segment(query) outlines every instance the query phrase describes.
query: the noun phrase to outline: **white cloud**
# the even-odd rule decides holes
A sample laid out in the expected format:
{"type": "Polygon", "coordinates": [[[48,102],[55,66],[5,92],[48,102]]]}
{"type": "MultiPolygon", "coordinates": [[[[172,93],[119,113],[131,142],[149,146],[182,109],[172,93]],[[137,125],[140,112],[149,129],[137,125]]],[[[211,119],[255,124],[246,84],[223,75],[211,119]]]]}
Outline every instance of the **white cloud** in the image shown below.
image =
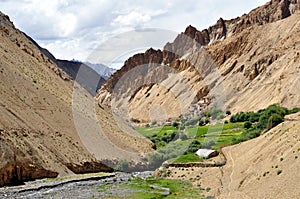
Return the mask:
{"type": "Polygon", "coordinates": [[[130,13],[125,15],[120,15],[112,21],[111,25],[126,26],[137,26],[144,23],[150,21],[152,17],[146,14],[141,13],[134,11],[130,13]]]}
{"type": "Polygon", "coordinates": [[[128,0],[124,1],[114,0],[88,0],[84,1],[78,0],[15,0],[13,1],[0,1],[0,7],[2,12],[8,14],[17,27],[35,39],[40,44],[44,47],[48,48],[56,57],[64,59],[76,59],[85,60],[91,52],[109,38],[124,32],[142,28],[158,28],[181,32],[190,24],[200,29],[202,29],[214,24],[218,18],[222,17],[228,19],[241,15],[260,5],[264,4],[268,0],[239,1],[241,0],[212,0],[208,1],[200,0],[167,0],[163,1],[159,0],[146,0],[140,1],[128,0]]]}

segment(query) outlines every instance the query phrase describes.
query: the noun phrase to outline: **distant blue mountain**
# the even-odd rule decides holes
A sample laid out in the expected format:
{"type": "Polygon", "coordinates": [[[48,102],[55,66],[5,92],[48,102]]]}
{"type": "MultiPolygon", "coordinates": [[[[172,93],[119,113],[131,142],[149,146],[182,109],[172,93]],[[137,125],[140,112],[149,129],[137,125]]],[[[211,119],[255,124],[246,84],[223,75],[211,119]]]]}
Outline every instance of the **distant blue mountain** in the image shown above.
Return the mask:
{"type": "Polygon", "coordinates": [[[107,66],[103,64],[93,64],[89,62],[85,62],[83,63],[90,67],[103,77],[104,79],[108,79],[116,70],[112,68],[110,68],[107,66]]]}

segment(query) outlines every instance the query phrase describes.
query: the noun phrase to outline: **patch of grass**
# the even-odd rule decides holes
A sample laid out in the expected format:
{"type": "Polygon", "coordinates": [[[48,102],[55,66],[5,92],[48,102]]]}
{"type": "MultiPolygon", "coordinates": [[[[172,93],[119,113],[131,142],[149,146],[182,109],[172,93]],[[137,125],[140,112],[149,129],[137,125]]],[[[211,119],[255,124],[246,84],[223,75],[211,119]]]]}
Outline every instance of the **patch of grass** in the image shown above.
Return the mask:
{"type": "Polygon", "coordinates": [[[165,134],[165,133],[169,134],[176,130],[177,130],[177,128],[172,126],[165,126],[161,127],[146,127],[136,128],[137,131],[141,134],[147,137],[152,137],[154,135],[160,136],[165,134]]]}
{"type": "Polygon", "coordinates": [[[158,179],[150,178],[146,180],[140,179],[141,178],[136,178],[132,180],[131,181],[131,182],[121,185],[124,188],[128,188],[134,191],[134,193],[129,198],[133,199],[146,198],[204,198],[199,190],[193,188],[193,187],[190,182],[177,180],[162,179],[158,179]],[[169,195],[162,195],[163,190],[161,189],[160,188],[167,188],[171,191],[169,195]],[[154,186],[161,187],[159,188],[153,188],[153,186],[154,186]]]}
{"type": "Polygon", "coordinates": [[[186,128],[187,133],[188,137],[192,137],[194,136],[199,137],[204,135],[208,133],[221,132],[226,132],[227,130],[238,129],[244,129],[243,126],[244,126],[244,122],[239,122],[237,123],[232,123],[222,124],[218,124],[210,126],[199,126],[190,128],[186,128]]]}
{"type": "Polygon", "coordinates": [[[176,158],[175,158],[171,160],[170,161],[170,162],[175,163],[180,163],[195,162],[202,162],[203,160],[203,158],[201,158],[198,156],[194,154],[188,154],[184,155],[181,155],[176,158]]]}

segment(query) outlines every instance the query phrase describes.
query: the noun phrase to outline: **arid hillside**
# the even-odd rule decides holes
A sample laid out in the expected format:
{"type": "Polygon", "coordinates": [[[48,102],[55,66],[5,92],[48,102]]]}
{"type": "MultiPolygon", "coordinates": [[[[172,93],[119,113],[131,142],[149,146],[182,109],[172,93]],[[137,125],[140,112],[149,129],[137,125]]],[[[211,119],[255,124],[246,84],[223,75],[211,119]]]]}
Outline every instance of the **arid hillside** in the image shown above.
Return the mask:
{"type": "Polygon", "coordinates": [[[254,139],[235,145],[223,148],[223,152],[227,159],[225,166],[219,167],[197,167],[184,169],[181,167],[177,168],[169,167],[171,179],[183,179],[188,180],[198,178],[192,184],[199,189],[199,185],[206,190],[204,195],[216,198],[248,199],[253,198],[268,198],[277,199],[288,198],[295,199],[299,198],[300,193],[298,187],[299,187],[300,147],[300,139],[299,135],[300,121],[300,114],[297,113],[286,117],[284,122],[269,131],[254,139]]]}
{"type": "Polygon", "coordinates": [[[221,192],[220,198],[289,198],[294,199],[298,198],[300,194],[299,188],[299,178],[300,162],[299,158],[300,154],[300,139],[299,135],[300,121],[300,113],[286,117],[285,123],[283,123],[259,137],[253,140],[234,146],[224,148],[225,155],[227,156],[228,163],[223,169],[225,175],[221,178],[224,186],[221,192]]]}
{"type": "Polygon", "coordinates": [[[300,102],[299,82],[300,68],[300,46],[299,1],[273,0],[268,3],[240,17],[230,20],[221,19],[214,25],[202,31],[190,26],[171,43],[167,43],[163,50],[150,49],[143,53],[135,55],[127,60],[122,68],[118,71],[107,81],[102,86],[98,92],[97,98],[100,104],[112,104],[117,107],[119,112],[124,113],[126,118],[134,118],[146,123],[155,120],[165,120],[177,118],[181,114],[189,112],[191,106],[196,104],[203,108],[209,105],[215,105],[223,109],[229,109],[233,112],[258,110],[272,104],[277,103],[290,108],[297,106],[300,102]]]}
{"type": "Polygon", "coordinates": [[[68,174],[110,170],[110,168],[99,161],[104,160],[110,160],[128,158],[137,161],[143,157],[139,154],[152,150],[152,142],[137,136],[128,136],[130,132],[135,135],[133,130],[128,127],[126,133],[122,131],[109,111],[94,105],[94,98],[76,83],[46,55],[24,34],[14,27],[8,16],[1,13],[0,18],[0,137],[0,186],[19,183],[25,180],[68,174]]]}

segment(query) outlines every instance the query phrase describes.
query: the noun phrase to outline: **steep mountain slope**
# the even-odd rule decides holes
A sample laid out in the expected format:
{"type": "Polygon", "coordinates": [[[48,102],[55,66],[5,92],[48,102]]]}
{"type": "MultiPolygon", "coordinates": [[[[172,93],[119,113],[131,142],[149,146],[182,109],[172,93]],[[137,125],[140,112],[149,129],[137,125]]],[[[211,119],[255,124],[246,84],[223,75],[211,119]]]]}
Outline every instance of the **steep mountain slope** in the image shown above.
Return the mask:
{"type": "Polygon", "coordinates": [[[95,96],[97,91],[103,83],[106,80],[94,70],[85,64],[80,62],[71,61],[63,60],[56,60],[56,64],[75,80],[93,96],[95,96]]]}
{"type": "MultiPolygon", "coordinates": [[[[151,151],[152,143],[145,139],[136,136],[132,137],[122,131],[109,111],[96,107],[91,117],[86,110],[92,107],[84,107],[83,101],[90,101],[93,109],[94,105],[93,97],[89,94],[76,83],[31,41],[20,31],[15,28],[8,16],[0,13],[0,131],[0,186],[7,184],[14,184],[31,179],[76,173],[112,170],[99,161],[104,159],[127,158],[137,161],[141,159],[140,153],[151,151]],[[96,129],[89,123],[98,124],[99,121],[102,130],[96,129]],[[75,102],[80,98],[79,104],[75,102]],[[84,132],[79,128],[84,127],[84,132]]],[[[134,133],[132,129],[128,128],[128,132],[134,133]]]]}
{"type": "MultiPolygon", "coordinates": [[[[93,68],[88,66],[87,64],[77,61],[60,60],[55,58],[47,49],[43,48],[37,43],[29,36],[24,33],[23,33],[31,43],[37,47],[41,52],[44,55],[70,76],[71,78],[77,82],[88,91],[91,95],[95,96],[95,95],[97,91],[105,80],[103,76],[99,73],[94,70],[93,68]]],[[[107,76],[104,77],[107,78],[107,76]]],[[[109,74],[104,74],[107,75],[109,74]]]]}
{"type": "Polygon", "coordinates": [[[231,20],[220,19],[216,25],[202,31],[190,26],[171,43],[167,43],[163,51],[150,49],[144,53],[135,55],[127,60],[122,68],[106,81],[99,91],[97,97],[100,104],[109,104],[113,101],[113,106],[118,107],[118,111],[124,113],[125,117],[136,118],[144,122],[148,122],[156,118],[163,120],[177,117],[181,114],[188,112],[191,104],[197,104],[202,108],[214,104],[222,108],[232,109],[233,112],[255,110],[265,107],[273,103],[278,103],[291,108],[299,104],[299,54],[299,24],[298,20],[300,7],[298,0],[273,0],[266,4],[252,11],[248,14],[231,20]]]}

